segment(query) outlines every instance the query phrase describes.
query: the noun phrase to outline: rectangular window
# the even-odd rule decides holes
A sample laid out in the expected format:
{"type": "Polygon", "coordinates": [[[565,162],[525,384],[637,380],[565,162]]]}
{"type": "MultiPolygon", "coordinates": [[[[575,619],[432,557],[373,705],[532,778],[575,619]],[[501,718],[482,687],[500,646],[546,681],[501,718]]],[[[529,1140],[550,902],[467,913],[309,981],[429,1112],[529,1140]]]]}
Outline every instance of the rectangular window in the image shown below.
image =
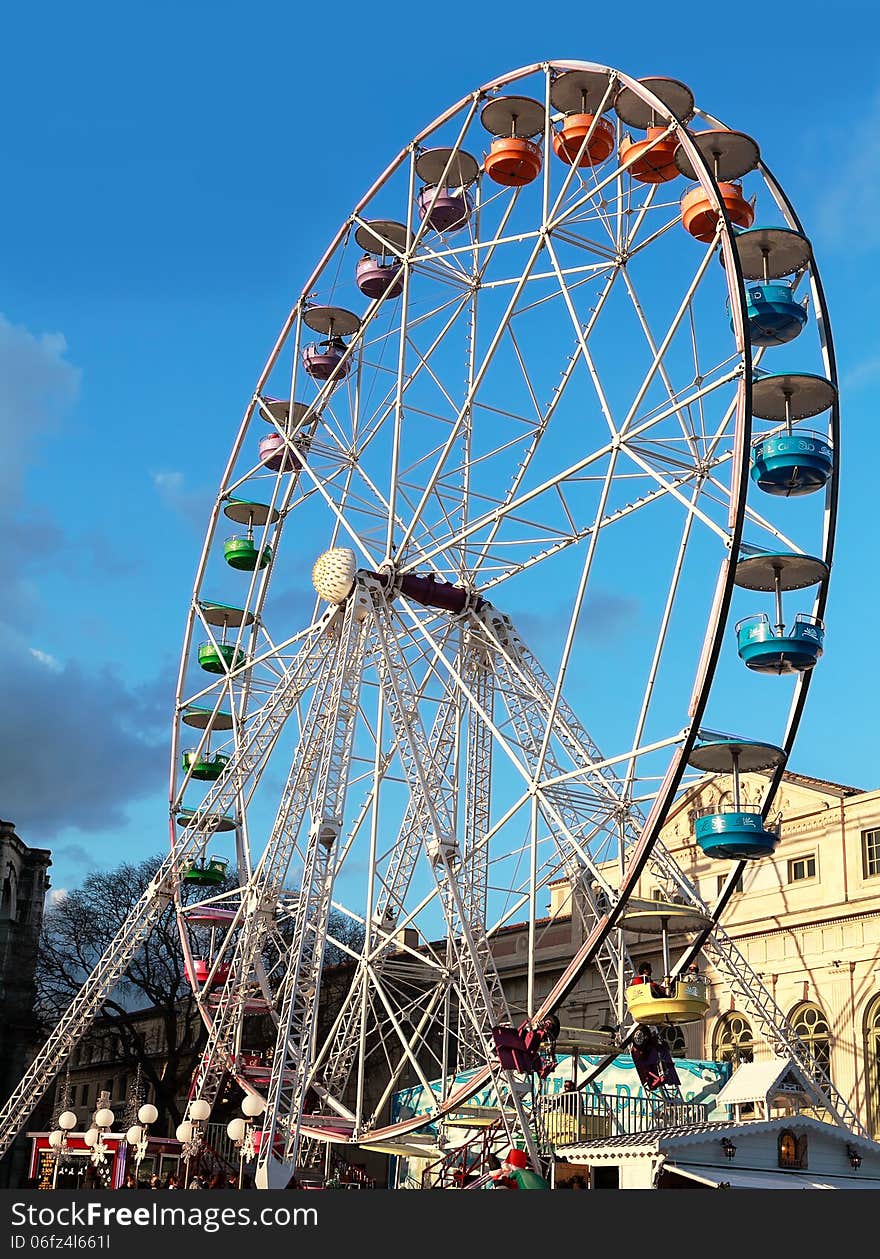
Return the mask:
{"type": "Polygon", "coordinates": [[[815,854],[803,857],[789,860],[788,865],[788,883],[816,878],[816,861],[815,854]]]}
{"type": "Polygon", "coordinates": [[[862,831],[863,874],[865,878],[880,876],[880,830],[862,831]]]}
{"type": "MultiPolygon", "coordinates": [[[[728,876],[717,875],[716,895],[720,895],[728,876]]],[[[742,872],[737,879],[733,889],[734,893],[741,893],[743,890],[743,876],[742,872]]]]}

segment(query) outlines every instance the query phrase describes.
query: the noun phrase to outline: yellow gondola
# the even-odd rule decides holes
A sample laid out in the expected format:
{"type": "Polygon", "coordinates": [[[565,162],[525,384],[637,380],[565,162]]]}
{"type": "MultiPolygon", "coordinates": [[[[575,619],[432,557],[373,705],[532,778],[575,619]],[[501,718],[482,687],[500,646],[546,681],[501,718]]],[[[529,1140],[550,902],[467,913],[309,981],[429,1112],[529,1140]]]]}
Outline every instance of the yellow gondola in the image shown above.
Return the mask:
{"type": "Polygon", "coordinates": [[[666,1024],[673,1025],[697,1022],[703,1019],[709,1006],[706,984],[701,978],[677,979],[672,987],[672,995],[668,997],[653,997],[650,984],[635,984],[627,987],[626,998],[628,1011],[637,1022],[645,1024],[666,1024]]]}

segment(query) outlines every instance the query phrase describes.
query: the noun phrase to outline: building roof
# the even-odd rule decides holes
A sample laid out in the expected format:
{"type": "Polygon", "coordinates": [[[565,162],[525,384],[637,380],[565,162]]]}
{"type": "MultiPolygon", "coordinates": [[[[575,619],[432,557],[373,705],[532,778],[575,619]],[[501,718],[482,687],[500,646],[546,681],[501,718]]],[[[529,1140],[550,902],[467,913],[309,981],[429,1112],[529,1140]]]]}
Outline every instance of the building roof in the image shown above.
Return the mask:
{"type": "Polygon", "coordinates": [[[775,1133],[783,1129],[806,1129],[815,1133],[831,1134],[868,1152],[880,1154],[880,1143],[853,1133],[834,1124],[829,1124],[804,1114],[796,1114],[767,1120],[711,1121],[593,1139],[569,1145],[558,1145],[556,1151],[560,1157],[577,1162],[588,1156],[590,1160],[614,1161],[624,1155],[664,1153],[669,1159],[686,1160],[686,1147],[701,1144],[708,1134],[717,1133],[733,1137],[758,1132],[775,1133]]]}
{"type": "Polygon", "coordinates": [[[716,1188],[753,1189],[872,1189],[876,1191],[879,1182],[873,1178],[816,1174],[812,1175],[780,1169],[764,1170],[727,1167],[711,1167],[666,1161],[663,1170],[673,1172],[700,1185],[716,1188]]]}
{"type": "Polygon", "coordinates": [[[841,784],[834,781],[810,776],[786,770],[783,775],[783,779],[810,788],[846,797],[865,793],[865,788],[841,784]]]}
{"type": "Polygon", "coordinates": [[[733,1105],[766,1101],[770,1095],[778,1091],[803,1097],[808,1095],[799,1076],[793,1069],[792,1059],[775,1057],[768,1060],[748,1062],[738,1066],[716,1095],[716,1104],[729,1106],[733,1105]]]}

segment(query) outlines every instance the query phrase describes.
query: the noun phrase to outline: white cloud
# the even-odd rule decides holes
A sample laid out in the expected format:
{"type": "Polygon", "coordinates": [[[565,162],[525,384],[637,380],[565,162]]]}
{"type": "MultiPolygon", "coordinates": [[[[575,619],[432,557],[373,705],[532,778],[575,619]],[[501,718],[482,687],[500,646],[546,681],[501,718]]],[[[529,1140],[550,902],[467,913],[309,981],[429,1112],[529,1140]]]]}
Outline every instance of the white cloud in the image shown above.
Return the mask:
{"type": "Polygon", "coordinates": [[[863,109],[859,122],[832,136],[829,151],[836,152],[836,159],[822,181],[817,205],[816,232],[828,247],[845,248],[849,257],[870,253],[880,245],[880,218],[869,209],[880,199],[880,93],[863,109]]]}
{"type": "Polygon", "coordinates": [[[0,499],[6,512],[20,497],[25,468],[33,461],[49,461],[52,456],[46,441],[56,430],[64,414],[74,401],[79,390],[80,372],[66,359],[67,343],[62,333],[54,332],[35,335],[26,328],[13,324],[0,313],[0,462],[0,499]]]}
{"type": "Polygon", "coordinates": [[[160,495],[166,498],[172,498],[181,494],[184,489],[184,477],[181,471],[161,471],[153,474],[153,483],[160,495]]]}
{"type": "Polygon", "coordinates": [[[209,491],[203,487],[194,489],[188,486],[184,474],[176,470],[161,470],[151,474],[153,485],[162,502],[199,532],[205,529],[213,503],[213,497],[209,491]]]}
{"type": "Polygon", "coordinates": [[[37,661],[53,672],[61,672],[62,666],[56,657],[37,648],[29,647],[29,652],[37,661]]]}
{"type": "Polygon", "coordinates": [[[54,888],[49,891],[46,902],[46,908],[49,909],[53,908],[63,901],[68,896],[68,889],[63,888],[54,888]]]}

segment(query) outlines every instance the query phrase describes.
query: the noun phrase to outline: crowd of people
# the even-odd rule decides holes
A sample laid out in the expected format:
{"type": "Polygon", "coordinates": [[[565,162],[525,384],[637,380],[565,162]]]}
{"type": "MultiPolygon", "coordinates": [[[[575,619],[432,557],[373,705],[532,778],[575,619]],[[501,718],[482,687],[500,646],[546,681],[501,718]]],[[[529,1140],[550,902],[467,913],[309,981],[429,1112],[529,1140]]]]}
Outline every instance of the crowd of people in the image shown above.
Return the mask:
{"type": "Polygon", "coordinates": [[[182,1189],[239,1189],[238,1175],[228,1174],[218,1171],[209,1178],[195,1171],[186,1183],[178,1173],[172,1171],[164,1178],[155,1173],[147,1179],[139,1180],[135,1170],[129,1170],[123,1187],[127,1189],[173,1190],[182,1189]]]}

